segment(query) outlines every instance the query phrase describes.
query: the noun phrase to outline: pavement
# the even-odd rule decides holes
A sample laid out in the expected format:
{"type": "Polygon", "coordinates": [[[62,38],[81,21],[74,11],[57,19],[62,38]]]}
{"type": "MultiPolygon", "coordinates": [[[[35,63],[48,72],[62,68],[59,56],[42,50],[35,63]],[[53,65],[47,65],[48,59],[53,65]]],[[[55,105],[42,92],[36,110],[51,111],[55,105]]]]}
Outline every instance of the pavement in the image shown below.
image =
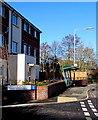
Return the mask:
{"type": "Polygon", "coordinates": [[[93,98],[96,98],[96,91],[97,85],[95,84],[88,84],[90,85],[79,87],[70,87],[66,89],[63,93],[58,96],[53,97],[48,99],[42,100],[31,100],[25,103],[27,104],[31,103],[35,103],[36,104],[37,103],[48,104],[60,102],[62,103],[63,102],[68,102],[79,101],[84,100],[89,98],[89,90],[91,94],[92,92],[93,98]]]}
{"type": "Polygon", "coordinates": [[[65,90],[63,94],[59,95],[58,99],[59,97],[59,101],[57,102],[67,102],[74,101],[78,101],[82,100],[87,99],[89,98],[89,94],[88,94],[90,90],[90,94],[91,92],[94,98],[96,97],[96,93],[95,93],[97,85],[95,84],[89,84],[89,85],[82,87],[74,87],[68,88],[66,91],[65,90]],[[61,101],[60,99],[61,97],[61,101]],[[64,99],[65,97],[65,101],[64,99]]]}
{"type": "Polygon", "coordinates": [[[88,84],[90,85],[79,87],[70,87],[66,89],[63,93],[58,96],[53,97],[48,99],[42,100],[32,100],[28,101],[21,103],[23,102],[14,102],[10,104],[12,105],[5,105],[5,107],[8,106],[15,106],[13,105],[18,106],[24,105],[23,106],[31,104],[35,104],[36,105],[37,104],[38,106],[38,102],[40,104],[52,104],[57,103],[61,102],[59,103],[67,102],[71,102],[84,100],[89,98],[89,94],[91,98],[92,95],[94,99],[95,97],[96,99],[96,91],[97,85],[95,84],[88,84]]]}

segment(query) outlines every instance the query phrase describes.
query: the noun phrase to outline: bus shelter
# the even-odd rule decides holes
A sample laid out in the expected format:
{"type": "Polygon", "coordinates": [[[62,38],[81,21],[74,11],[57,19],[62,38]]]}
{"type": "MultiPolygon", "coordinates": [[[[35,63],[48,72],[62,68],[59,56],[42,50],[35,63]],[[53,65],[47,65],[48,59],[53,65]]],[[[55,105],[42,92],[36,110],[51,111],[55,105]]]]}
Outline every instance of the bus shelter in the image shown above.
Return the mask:
{"type": "Polygon", "coordinates": [[[75,71],[79,69],[78,67],[70,65],[67,65],[63,67],[62,70],[63,75],[65,83],[67,87],[73,84],[75,85],[75,71]],[[72,79],[71,72],[72,71],[74,71],[74,77],[72,79]]]}

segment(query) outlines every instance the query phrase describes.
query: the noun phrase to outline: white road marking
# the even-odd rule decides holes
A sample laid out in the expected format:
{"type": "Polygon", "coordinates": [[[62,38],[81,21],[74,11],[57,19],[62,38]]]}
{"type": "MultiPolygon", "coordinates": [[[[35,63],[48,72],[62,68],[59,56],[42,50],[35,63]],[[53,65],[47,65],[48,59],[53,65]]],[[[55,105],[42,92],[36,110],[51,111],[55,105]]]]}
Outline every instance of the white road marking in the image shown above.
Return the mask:
{"type": "Polygon", "coordinates": [[[88,111],[87,108],[82,108],[83,111],[88,111]]]}
{"type": "Polygon", "coordinates": [[[89,112],[84,112],[85,117],[86,116],[90,116],[89,112]]]}
{"type": "MultiPolygon", "coordinates": [[[[83,111],[86,118],[86,120],[92,120],[91,116],[90,118],[90,113],[89,113],[87,108],[86,107],[85,103],[84,102],[80,102],[80,106],[81,105],[83,111]]],[[[92,102],[91,100],[87,100],[88,104],[92,111],[95,115],[97,118],[98,116],[97,108],[96,110],[95,107],[92,102]]]]}
{"type": "Polygon", "coordinates": [[[94,113],[95,114],[98,118],[98,113],[94,113]]]}
{"type": "Polygon", "coordinates": [[[86,100],[89,102],[91,102],[91,100],[86,100]]]}
{"type": "Polygon", "coordinates": [[[85,105],[81,104],[81,107],[87,107],[85,105]]]}
{"type": "Polygon", "coordinates": [[[89,105],[93,105],[93,103],[88,103],[89,105]]]}
{"type": "Polygon", "coordinates": [[[93,112],[97,112],[97,110],[96,109],[92,109],[93,112]]]}
{"type": "Polygon", "coordinates": [[[57,104],[57,102],[51,102],[47,103],[34,103],[22,104],[12,105],[0,106],[0,108],[4,108],[15,107],[27,106],[31,106],[40,105],[38,106],[42,105],[55,104],[57,104]]]}
{"type": "Polygon", "coordinates": [[[96,108],[92,105],[88,105],[92,108],[96,108]]]}
{"type": "Polygon", "coordinates": [[[92,118],[90,117],[86,117],[86,120],[92,120],[92,118]]]}
{"type": "Polygon", "coordinates": [[[84,104],[84,102],[80,102],[80,104],[84,104]]]}

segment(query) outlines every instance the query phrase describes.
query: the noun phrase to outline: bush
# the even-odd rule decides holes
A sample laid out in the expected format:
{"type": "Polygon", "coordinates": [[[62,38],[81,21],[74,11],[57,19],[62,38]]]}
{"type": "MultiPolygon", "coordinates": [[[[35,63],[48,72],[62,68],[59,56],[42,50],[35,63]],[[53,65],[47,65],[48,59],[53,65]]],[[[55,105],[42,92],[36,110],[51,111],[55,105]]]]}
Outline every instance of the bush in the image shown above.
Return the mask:
{"type": "Polygon", "coordinates": [[[23,82],[23,85],[35,85],[35,83],[33,82],[29,82],[25,81],[27,82],[23,82]]]}
{"type": "MultiPolygon", "coordinates": [[[[45,83],[37,81],[36,80],[36,85],[39,86],[44,86],[50,84],[50,82],[45,82],[45,83]]],[[[23,82],[23,85],[35,85],[35,83],[33,82],[29,82],[25,81],[27,82],[23,82]]]]}
{"type": "Polygon", "coordinates": [[[44,86],[50,84],[49,82],[44,83],[42,82],[38,82],[37,80],[36,85],[39,86],[44,86]]]}

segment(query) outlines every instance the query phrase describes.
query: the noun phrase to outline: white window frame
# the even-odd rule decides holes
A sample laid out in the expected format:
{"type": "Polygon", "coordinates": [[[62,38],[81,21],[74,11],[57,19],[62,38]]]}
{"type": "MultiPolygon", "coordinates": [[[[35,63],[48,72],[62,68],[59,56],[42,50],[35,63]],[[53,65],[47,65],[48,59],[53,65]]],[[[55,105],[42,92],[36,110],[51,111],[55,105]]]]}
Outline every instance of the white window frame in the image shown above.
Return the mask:
{"type": "Polygon", "coordinates": [[[0,46],[4,46],[4,37],[1,33],[0,36],[0,46]]]}
{"type": "Polygon", "coordinates": [[[12,42],[12,53],[17,53],[17,44],[18,46],[17,42],[13,41],[12,42]]]}
{"type": "Polygon", "coordinates": [[[17,15],[13,14],[12,19],[12,23],[17,26],[18,26],[18,19],[17,15]]]}

